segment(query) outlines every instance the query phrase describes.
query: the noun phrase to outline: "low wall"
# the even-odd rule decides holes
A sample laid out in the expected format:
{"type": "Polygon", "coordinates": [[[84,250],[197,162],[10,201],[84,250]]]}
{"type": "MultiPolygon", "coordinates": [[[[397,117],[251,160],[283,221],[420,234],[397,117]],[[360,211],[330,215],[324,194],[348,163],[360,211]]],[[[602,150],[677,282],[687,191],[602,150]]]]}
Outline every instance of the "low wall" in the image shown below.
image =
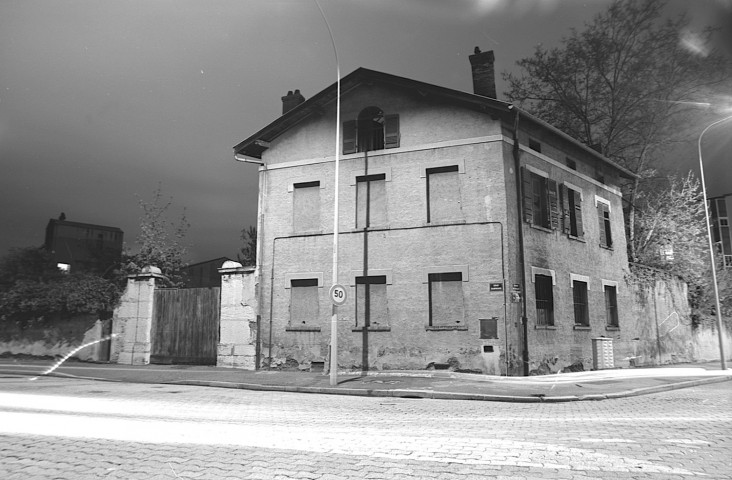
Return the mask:
{"type": "MultiPolygon", "coordinates": [[[[101,339],[111,324],[111,320],[104,321],[98,320],[96,315],[81,315],[68,318],[54,318],[34,323],[24,329],[15,324],[5,324],[0,332],[0,354],[42,356],[64,356],[81,345],[101,339]]],[[[73,358],[88,361],[108,361],[108,342],[100,342],[84,348],[74,354],[73,358]]]]}
{"type": "Polygon", "coordinates": [[[676,277],[658,276],[654,280],[641,285],[632,283],[628,284],[634,298],[632,320],[620,326],[624,331],[623,340],[614,344],[616,366],[646,366],[695,361],[695,353],[691,311],[688,301],[688,288],[685,282],[676,277]]]}
{"type": "MultiPolygon", "coordinates": [[[[695,361],[716,361],[720,360],[719,338],[718,330],[716,326],[716,319],[712,317],[707,319],[695,328],[693,333],[694,341],[694,355],[695,361]]],[[[724,327],[722,334],[722,340],[726,361],[732,360],[732,333],[730,327],[724,327]]],[[[725,318],[724,325],[732,325],[732,318],[725,318]]]]}

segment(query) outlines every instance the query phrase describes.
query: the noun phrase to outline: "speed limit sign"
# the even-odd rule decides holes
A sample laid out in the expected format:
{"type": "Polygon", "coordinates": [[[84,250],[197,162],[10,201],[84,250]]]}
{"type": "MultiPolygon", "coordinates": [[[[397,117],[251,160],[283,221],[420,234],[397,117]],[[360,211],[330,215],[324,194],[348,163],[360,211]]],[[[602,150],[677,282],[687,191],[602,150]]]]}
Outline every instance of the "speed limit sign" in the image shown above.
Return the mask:
{"type": "Polygon", "coordinates": [[[339,284],[334,284],[330,289],[329,295],[333,304],[337,306],[341,306],[346,302],[347,298],[347,293],[346,288],[339,284]]]}

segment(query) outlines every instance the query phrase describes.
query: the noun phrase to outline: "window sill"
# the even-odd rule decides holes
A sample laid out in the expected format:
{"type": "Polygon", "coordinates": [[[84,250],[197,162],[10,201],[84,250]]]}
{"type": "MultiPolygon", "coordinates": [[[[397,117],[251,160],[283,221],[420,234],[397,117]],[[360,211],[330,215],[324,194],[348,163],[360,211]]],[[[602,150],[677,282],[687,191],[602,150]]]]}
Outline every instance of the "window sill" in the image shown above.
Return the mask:
{"type": "Polygon", "coordinates": [[[468,325],[431,325],[425,326],[425,331],[468,331],[468,325]]]}
{"type": "Polygon", "coordinates": [[[606,250],[612,251],[614,250],[612,246],[602,245],[604,244],[599,244],[600,247],[606,250]]]}
{"type": "Polygon", "coordinates": [[[585,325],[575,324],[573,327],[574,330],[585,331],[590,331],[591,329],[591,327],[587,325],[585,325]]]}
{"type": "Polygon", "coordinates": [[[284,329],[287,331],[294,332],[320,332],[322,327],[305,325],[301,325],[299,326],[288,326],[284,329]]]}
{"type": "Polygon", "coordinates": [[[539,230],[548,233],[553,233],[553,230],[550,228],[530,223],[530,227],[533,229],[539,230]]]}
{"type": "Polygon", "coordinates": [[[578,236],[568,235],[568,237],[569,239],[583,243],[586,243],[586,240],[582,237],[578,236]]]}
{"type": "Polygon", "coordinates": [[[364,328],[365,327],[360,327],[352,328],[352,332],[363,332],[364,330],[368,332],[390,332],[391,330],[392,329],[388,326],[371,326],[364,328]]]}
{"type": "Polygon", "coordinates": [[[556,330],[557,328],[556,326],[550,325],[535,325],[535,329],[538,330],[556,330]]]}
{"type": "Polygon", "coordinates": [[[620,329],[620,327],[618,326],[606,326],[605,329],[607,331],[619,331],[620,329]]]}

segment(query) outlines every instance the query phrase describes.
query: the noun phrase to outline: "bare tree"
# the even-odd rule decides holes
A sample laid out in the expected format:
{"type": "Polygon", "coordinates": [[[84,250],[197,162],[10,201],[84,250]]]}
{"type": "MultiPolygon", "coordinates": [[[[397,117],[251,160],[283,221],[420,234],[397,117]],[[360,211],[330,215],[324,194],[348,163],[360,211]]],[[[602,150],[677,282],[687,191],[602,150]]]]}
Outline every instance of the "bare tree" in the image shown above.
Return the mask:
{"type": "Polygon", "coordinates": [[[663,158],[661,152],[673,142],[681,140],[679,127],[688,112],[689,104],[706,98],[714,87],[730,80],[730,67],[722,55],[706,47],[714,32],[710,28],[700,32],[691,32],[687,18],[683,16],[664,21],[665,2],[659,0],[617,0],[603,13],[599,15],[581,31],[572,30],[559,47],[550,49],[538,46],[533,56],[517,62],[522,71],[521,75],[503,74],[509,85],[508,98],[588,145],[601,151],[604,155],[638,175],[639,179],[624,187],[628,205],[629,256],[638,261],[635,217],[641,190],[651,187],[663,158]]]}

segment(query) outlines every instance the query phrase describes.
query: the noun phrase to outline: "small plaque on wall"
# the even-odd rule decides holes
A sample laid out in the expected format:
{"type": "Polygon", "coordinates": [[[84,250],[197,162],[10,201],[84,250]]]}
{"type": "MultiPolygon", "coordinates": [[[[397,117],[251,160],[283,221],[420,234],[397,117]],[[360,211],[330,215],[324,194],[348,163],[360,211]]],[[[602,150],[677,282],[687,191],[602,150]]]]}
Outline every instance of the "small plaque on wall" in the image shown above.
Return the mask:
{"type": "Polygon", "coordinates": [[[503,291],[503,284],[498,282],[494,282],[489,284],[489,290],[492,291],[503,291]]]}

